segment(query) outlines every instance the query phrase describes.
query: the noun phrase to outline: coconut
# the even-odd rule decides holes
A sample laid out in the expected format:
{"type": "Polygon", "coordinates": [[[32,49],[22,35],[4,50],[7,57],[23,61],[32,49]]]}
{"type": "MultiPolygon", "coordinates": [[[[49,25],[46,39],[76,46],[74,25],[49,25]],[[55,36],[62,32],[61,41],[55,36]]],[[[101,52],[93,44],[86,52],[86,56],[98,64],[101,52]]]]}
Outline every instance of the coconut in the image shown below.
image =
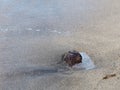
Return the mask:
{"type": "Polygon", "coordinates": [[[73,51],[69,51],[63,55],[63,61],[67,62],[65,63],[67,64],[71,67],[76,64],[82,63],[82,56],[81,55],[78,51],[74,50],[73,51]]]}

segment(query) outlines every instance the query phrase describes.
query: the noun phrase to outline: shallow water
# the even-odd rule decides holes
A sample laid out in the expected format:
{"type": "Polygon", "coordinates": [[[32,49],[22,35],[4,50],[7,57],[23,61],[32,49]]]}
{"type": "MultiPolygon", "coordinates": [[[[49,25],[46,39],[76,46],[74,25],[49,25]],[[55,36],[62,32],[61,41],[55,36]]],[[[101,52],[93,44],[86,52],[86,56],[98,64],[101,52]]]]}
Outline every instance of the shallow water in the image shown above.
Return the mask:
{"type": "Polygon", "coordinates": [[[56,62],[57,57],[59,62],[60,58],[60,55],[66,50],[72,49],[71,45],[69,46],[64,44],[63,42],[67,42],[68,38],[72,37],[73,39],[74,37],[74,32],[79,28],[81,28],[81,24],[85,24],[84,23],[89,16],[88,13],[90,12],[85,12],[89,9],[92,12],[97,9],[93,6],[91,2],[82,1],[82,0],[78,1],[60,1],[50,0],[52,1],[44,0],[38,0],[36,1],[32,0],[28,1],[28,0],[23,1],[25,0],[17,1],[19,0],[14,0],[8,1],[10,0],[3,0],[5,1],[0,1],[0,51],[0,58],[1,68],[0,72],[6,71],[4,72],[6,72],[13,69],[25,66],[29,66],[33,65],[34,66],[38,65],[38,66],[51,63],[52,61],[56,62]],[[71,4],[74,2],[75,6],[71,4]]]}

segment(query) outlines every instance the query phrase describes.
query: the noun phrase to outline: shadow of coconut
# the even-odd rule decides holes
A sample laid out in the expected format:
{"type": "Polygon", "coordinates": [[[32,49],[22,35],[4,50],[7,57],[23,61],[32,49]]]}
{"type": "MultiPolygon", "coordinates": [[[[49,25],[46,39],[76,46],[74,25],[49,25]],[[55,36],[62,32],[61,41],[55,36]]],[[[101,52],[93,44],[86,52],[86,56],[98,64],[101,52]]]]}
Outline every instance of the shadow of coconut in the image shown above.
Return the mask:
{"type": "Polygon", "coordinates": [[[92,61],[89,56],[85,53],[81,53],[81,54],[83,58],[83,62],[79,64],[73,66],[72,68],[67,65],[64,63],[59,63],[55,65],[51,66],[37,67],[20,68],[18,68],[20,69],[12,72],[10,72],[5,74],[4,76],[7,80],[9,77],[9,79],[13,78],[16,79],[14,78],[27,77],[32,77],[45,76],[49,76],[55,74],[60,74],[67,75],[71,74],[75,71],[86,70],[94,69],[95,67],[94,63],[92,61]]]}
{"type": "Polygon", "coordinates": [[[4,79],[15,79],[20,78],[33,77],[33,78],[36,77],[49,76],[57,74],[61,74],[65,75],[68,74],[66,75],[71,74],[71,70],[69,68],[63,67],[65,68],[61,67],[63,68],[58,67],[54,67],[50,66],[51,67],[36,67],[38,68],[34,67],[25,68],[21,68],[18,70],[16,70],[12,72],[5,73],[3,76],[4,79]]]}

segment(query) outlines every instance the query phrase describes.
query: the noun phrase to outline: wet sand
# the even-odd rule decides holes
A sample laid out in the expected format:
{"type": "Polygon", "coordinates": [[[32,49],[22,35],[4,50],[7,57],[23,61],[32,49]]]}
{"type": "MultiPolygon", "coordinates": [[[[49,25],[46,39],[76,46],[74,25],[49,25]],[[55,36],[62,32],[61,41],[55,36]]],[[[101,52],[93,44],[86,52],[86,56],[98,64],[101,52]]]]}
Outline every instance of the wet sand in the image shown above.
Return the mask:
{"type": "Polygon", "coordinates": [[[102,0],[98,1],[94,0],[89,0],[85,1],[81,0],[71,0],[67,1],[63,0],[58,1],[52,0],[51,1],[45,0],[36,0],[38,1],[30,0],[19,0],[21,1],[13,0],[1,0],[0,3],[0,90],[102,90],[119,90],[120,82],[120,70],[119,72],[120,66],[120,34],[120,14],[119,10],[120,6],[119,7],[120,0],[102,0]],[[75,49],[82,52],[86,52],[91,58],[94,62],[96,66],[96,69],[90,70],[70,71],[58,72],[57,69],[58,68],[57,64],[61,59],[61,55],[68,50],[72,50],[75,49]],[[105,80],[106,75],[111,76],[105,80]],[[114,77],[111,77],[113,73],[114,77]]]}

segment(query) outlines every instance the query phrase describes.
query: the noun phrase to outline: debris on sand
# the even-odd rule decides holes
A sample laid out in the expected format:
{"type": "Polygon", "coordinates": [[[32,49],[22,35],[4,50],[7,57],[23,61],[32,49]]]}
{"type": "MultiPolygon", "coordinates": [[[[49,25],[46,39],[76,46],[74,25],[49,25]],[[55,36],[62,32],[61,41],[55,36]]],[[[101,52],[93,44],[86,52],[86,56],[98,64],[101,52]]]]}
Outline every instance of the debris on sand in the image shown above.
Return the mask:
{"type": "Polygon", "coordinates": [[[108,79],[112,77],[115,77],[117,75],[115,74],[109,74],[111,75],[106,75],[106,76],[102,78],[104,79],[108,79]]]}
{"type": "Polygon", "coordinates": [[[63,55],[63,61],[67,62],[65,63],[67,64],[71,67],[76,64],[82,63],[82,56],[81,55],[78,51],[74,50],[73,51],[69,51],[63,55]]]}

